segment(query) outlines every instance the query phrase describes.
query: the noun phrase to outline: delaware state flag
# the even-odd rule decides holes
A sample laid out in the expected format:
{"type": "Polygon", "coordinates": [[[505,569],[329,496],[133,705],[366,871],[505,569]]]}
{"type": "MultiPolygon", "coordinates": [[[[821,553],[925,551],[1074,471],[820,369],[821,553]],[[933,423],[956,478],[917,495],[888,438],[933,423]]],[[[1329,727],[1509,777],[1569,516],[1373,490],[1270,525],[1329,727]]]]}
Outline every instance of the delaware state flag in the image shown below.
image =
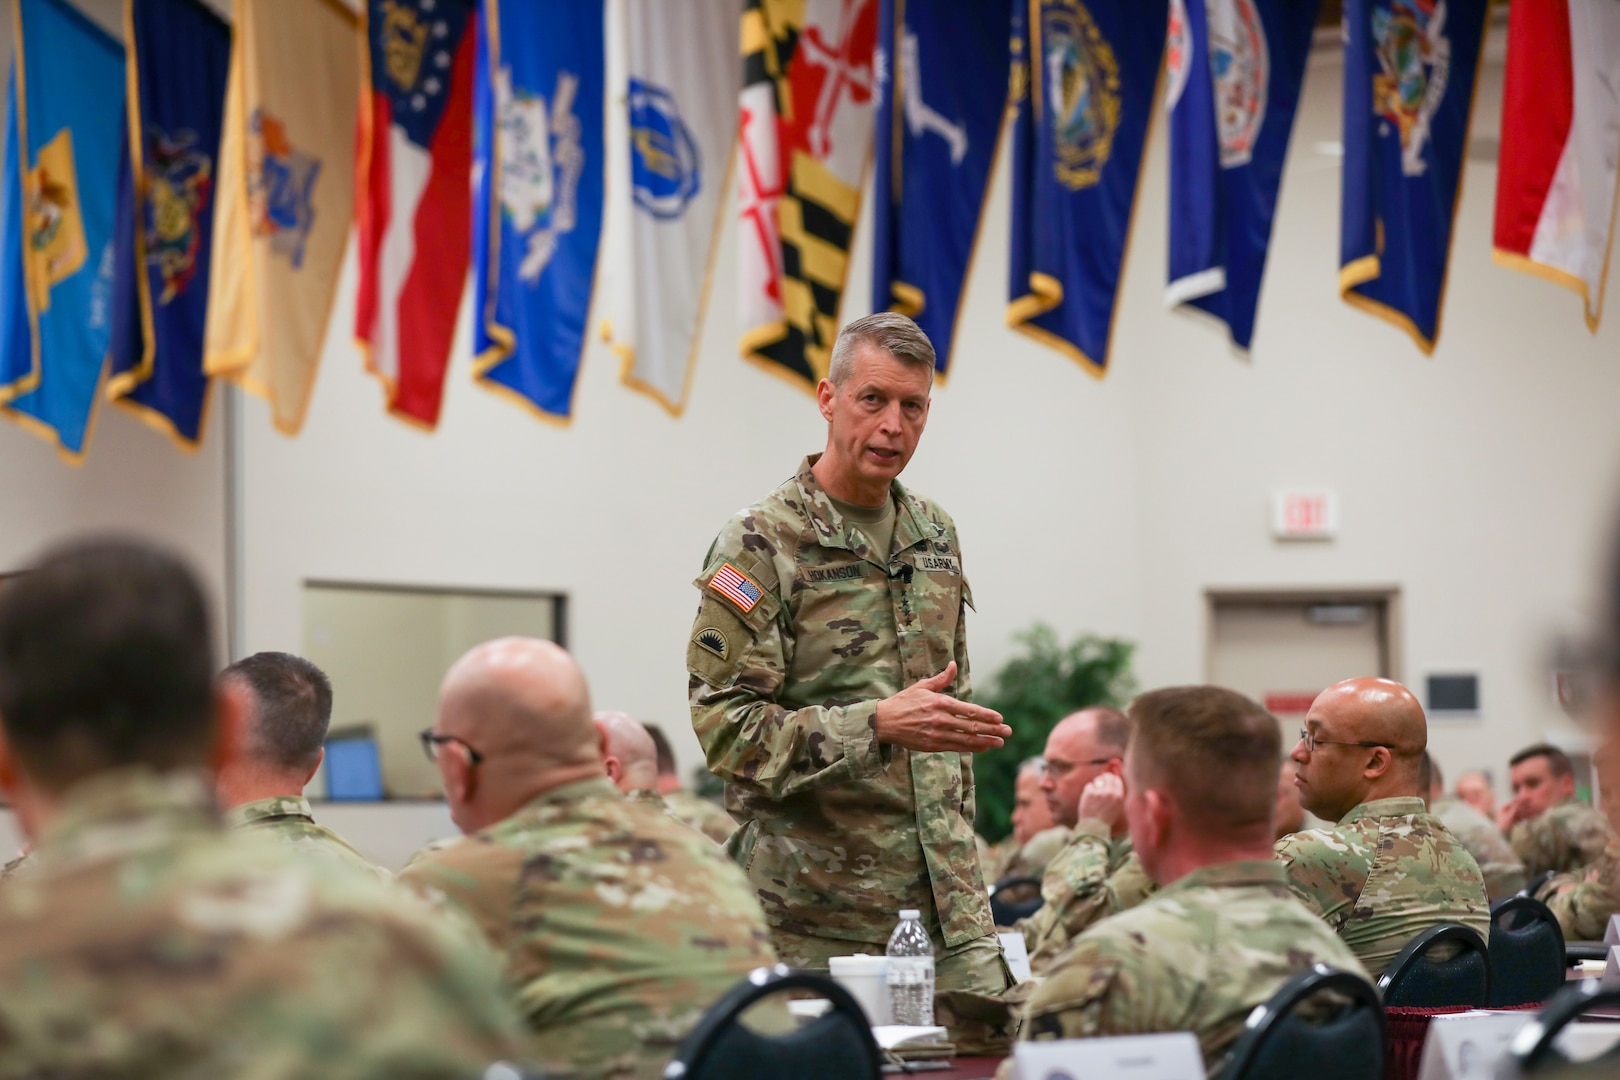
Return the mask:
{"type": "Polygon", "coordinates": [[[1192,305],[1226,322],[1233,342],[1246,350],[1250,345],[1281,177],[1310,47],[1318,0],[1171,0],[1167,64],[1170,163],[1169,268],[1168,305],[1192,305]]]}
{"type": "Polygon", "coordinates": [[[1340,293],[1347,302],[1404,328],[1425,354],[1432,353],[1438,334],[1451,237],[1488,4],[1483,0],[1345,0],[1344,158],[1342,191],[1340,293]]]}

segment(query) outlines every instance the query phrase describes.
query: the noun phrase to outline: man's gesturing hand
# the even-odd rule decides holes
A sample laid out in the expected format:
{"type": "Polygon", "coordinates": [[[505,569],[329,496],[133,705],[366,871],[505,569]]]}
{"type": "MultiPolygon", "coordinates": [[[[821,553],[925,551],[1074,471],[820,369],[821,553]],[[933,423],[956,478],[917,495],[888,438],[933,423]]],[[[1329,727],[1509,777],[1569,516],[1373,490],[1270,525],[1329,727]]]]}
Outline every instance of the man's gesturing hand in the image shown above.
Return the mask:
{"type": "Polygon", "coordinates": [[[962,701],[941,692],[955,679],[957,666],[952,660],[939,674],[921,680],[897,694],[878,703],[875,715],[877,740],[916,751],[937,752],[945,751],[980,752],[1000,747],[1012,731],[1002,721],[1001,715],[993,710],[962,701]]]}

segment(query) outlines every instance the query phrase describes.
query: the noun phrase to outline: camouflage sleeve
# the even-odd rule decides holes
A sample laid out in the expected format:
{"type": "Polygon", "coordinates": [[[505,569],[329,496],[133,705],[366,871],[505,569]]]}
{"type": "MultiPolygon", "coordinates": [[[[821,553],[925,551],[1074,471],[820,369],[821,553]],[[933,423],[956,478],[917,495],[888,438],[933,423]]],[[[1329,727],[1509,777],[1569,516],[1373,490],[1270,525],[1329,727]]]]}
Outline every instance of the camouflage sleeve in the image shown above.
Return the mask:
{"type": "Polygon", "coordinates": [[[1530,878],[1549,871],[1564,872],[1578,870],[1600,859],[1612,835],[1601,815],[1595,812],[1568,812],[1565,804],[1551,809],[1528,821],[1516,823],[1509,834],[1509,841],[1514,851],[1524,863],[1526,873],[1530,878]]]}
{"type": "Polygon", "coordinates": [[[1289,834],[1278,841],[1274,849],[1275,858],[1285,867],[1291,890],[1312,913],[1323,919],[1335,932],[1339,931],[1350,913],[1360,888],[1345,890],[1345,882],[1358,876],[1365,883],[1366,866],[1335,831],[1312,829],[1289,834]]]}
{"type": "Polygon", "coordinates": [[[1590,941],[1603,939],[1611,917],[1620,913],[1620,844],[1610,842],[1603,854],[1585,874],[1563,874],[1550,879],[1537,893],[1557,918],[1566,939],[1572,941],[1590,941]]]}
{"type": "Polygon", "coordinates": [[[1071,840],[1050,862],[1042,878],[1042,907],[1015,925],[1014,929],[1023,934],[1033,965],[1039,955],[1042,966],[1051,961],[1068,941],[1105,914],[1109,901],[1105,888],[1110,871],[1110,830],[1104,822],[1087,819],[1079,822],[1071,840]]]}
{"type": "Polygon", "coordinates": [[[745,540],[758,538],[734,520],[712,546],[704,574],[694,583],[703,593],[687,653],[691,718],[710,771],[722,779],[778,799],[799,792],[874,777],[886,766],[889,755],[876,736],[874,700],[789,709],[777,703],[795,647],[794,632],[785,614],[776,572],[746,549],[745,540]],[[746,612],[709,585],[716,572],[729,565],[760,594],[746,612]]]}
{"type": "Polygon", "coordinates": [[[1130,1006],[1129,995],[1120,992],[1119,982],[1124,961],[1103,941],[1088,939],[1076,942],[1065,954],[1062,965],[1042,979],[1027,1004],[1019,1038],[1028,1041],[1044,1041],[1095,1037],[1107,1034],[1121,1034],[1133,1030],[1132,1025],[1122,1020],[1119,1013],[1130,1006]]]}

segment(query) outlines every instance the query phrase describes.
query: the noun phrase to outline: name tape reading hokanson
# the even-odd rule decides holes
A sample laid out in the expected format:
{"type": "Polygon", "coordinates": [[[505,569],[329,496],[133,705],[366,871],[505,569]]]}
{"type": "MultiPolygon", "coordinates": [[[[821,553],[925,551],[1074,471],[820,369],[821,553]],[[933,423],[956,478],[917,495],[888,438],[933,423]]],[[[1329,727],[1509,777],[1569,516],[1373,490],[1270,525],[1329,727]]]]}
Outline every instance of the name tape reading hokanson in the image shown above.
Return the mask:
{"type": "Polygon", "coordinates": [[[759,587],[728,563],[722,566],[712,577],[709,584],[712,589],[732,602],[746,615],[761,599],[763,594],[759,587]]]}

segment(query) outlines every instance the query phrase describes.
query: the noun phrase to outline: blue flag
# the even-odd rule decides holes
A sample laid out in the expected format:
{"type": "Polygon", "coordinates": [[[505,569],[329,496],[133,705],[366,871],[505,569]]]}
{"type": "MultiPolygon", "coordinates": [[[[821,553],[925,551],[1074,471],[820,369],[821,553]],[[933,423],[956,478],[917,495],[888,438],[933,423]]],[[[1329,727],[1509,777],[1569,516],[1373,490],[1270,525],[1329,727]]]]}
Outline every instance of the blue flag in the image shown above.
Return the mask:
{"type": "Polygon", "coordinates": [[[1426,355],[1432,352],[1438,334],[1452,230],[1488,6],[1486,0],[1346,0],[1345,13],[1344,156],[1341,219],[1340,295],[1348,302],[1406,329],[1426,355]]]}
{"type": "Polygon", "coordinates": [[[603,211],[604,8],[602,0],[531,0],[527,4],[483,0],[475,92],[473,239],[476,374],[483,383],[555,417],[569,417],[591,299],[603,211]]]}
{"type": "Polygon", "coordinates": [[[1172,0],[1167,54],[1170,166],[1168,303],[1194,305],[1225,322],[1236,345],[1249,349],[1283,166],[1312,38],[1318,0],[1172,0]]]}
{"type": "Polygon", "coordinates": [[[126,55],[134,71],[130,84],[137,97],[129,110],[118,200],[108,396],[189,449],[201,440],[210,384],[203,367],[215,183],[230,54],[230,28],[198,0],[130,0],[126,55]]]}
{"type": "Polygon", "coordinates": [[[125,100],[123,48],[64,0],[17,0],[18,35],[9,107],[6,172],[3,180],[6,248],[0,261],[0,316],[8,322],[0,331],[6,349],[0,358],[0,407],[26,427],[55,442],[69,461],[82,460],[94,405],[104,371],[110,324],[114,209],[125,100]]]}
{"type": "Polygon", "coordinates": [[[1022,4],[1015,8],[1012,45],[1013,151],[1013,194],[1008,325],[1077,359],[1099,378],[1106,372],[1111,331],[1141,162],[1166,35],[1167,0],[1031,0],[1027,15],[1022,4]]]}
{"type": "Polygon", "coordinates": [[[939,373],[947,372],[961,293],[971,260],[1005,105],[1009,58],[1003,44],[1011,16],[1010,0],[971,0],[947,4],[925,0],[882,0],[879,36],[881,90],[876,121],[875,223],[873,309],[893,309],[913,317],[933,343],[939,373]]]}

